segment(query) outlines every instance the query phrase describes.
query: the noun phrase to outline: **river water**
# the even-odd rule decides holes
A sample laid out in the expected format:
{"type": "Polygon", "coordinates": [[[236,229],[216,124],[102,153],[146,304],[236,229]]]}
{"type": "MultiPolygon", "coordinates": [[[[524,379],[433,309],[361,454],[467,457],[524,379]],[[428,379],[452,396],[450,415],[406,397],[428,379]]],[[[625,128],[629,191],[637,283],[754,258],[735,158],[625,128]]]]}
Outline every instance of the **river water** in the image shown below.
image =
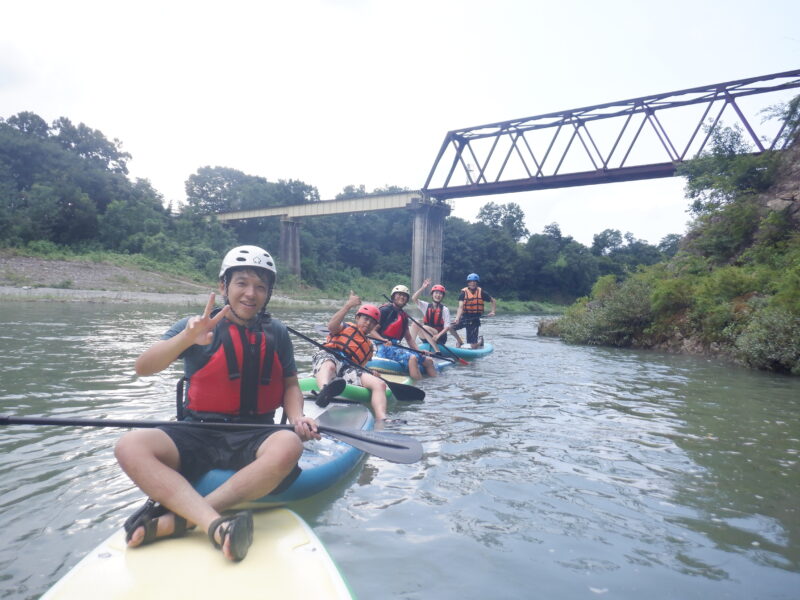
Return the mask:
{"type": "MultiPolygon", "coordinates": [[[[422,383],[427,401],[395,408],[394,415],[408,421],[399,430],[422,440],[426,451],[421,463],[400,466],[372,457],[343,485],[293,507],[315,528],[359,598],[431,599],[492,598],[581,599],[800,598],[800,379],[753,372],[701,358],[569,345],[535,335],[538,316],[499,316],[486,322],[481,332],[497,346],[495,354],[422,383]]],[[[0,304],[0,413],[19,415],[165,420],[173,415],[176,369],[140,380],[133,372],[133,359],[188,309],[154,306],[44,303],[0,304]]],[[[116,466],[111,449],[122,430],[57,427],[7,426],[0,433],[0,598],[37,598],[85,554],[120,525],[143,498],[116,466]]],[[[314,324],[327,322],[328,313],[278,311],[285,323],[310,333],[314,324]]],[[[308,372],[312,348],[299,340],[295,346],[301,373],[308,372]]]]}

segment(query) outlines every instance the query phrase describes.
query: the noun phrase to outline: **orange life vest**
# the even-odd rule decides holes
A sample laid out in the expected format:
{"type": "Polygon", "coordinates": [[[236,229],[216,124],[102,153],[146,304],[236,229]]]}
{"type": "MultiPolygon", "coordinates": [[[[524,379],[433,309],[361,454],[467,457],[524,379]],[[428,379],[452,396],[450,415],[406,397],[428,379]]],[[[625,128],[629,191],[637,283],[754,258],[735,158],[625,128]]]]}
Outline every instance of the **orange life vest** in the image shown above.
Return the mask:
{"type": "Polygon", "coordinates": [[[429,303],[424,316],[423,323],[434,327],[440,333],[444,328],[443,311],[443,307],[441,303],[436,307],[434,307],[434,303],[429,303]]]}
{"type": "Polygon", "coordinates": [[[479,286],[475,288],[474,292],[468,287],[466,287],[461,290],[465,295],[463,307],[463,314],[473,314],[482,315],[484,311],[484,303],[482,295],[482,290],[479,286]]]}
{"type": "Polygon", "coordinates": [[[222,319],[215,329],[213,344],[219,345],[206,364],[190,377],[186,408],[192,411],[218,413],[245,418],[268,414],[281,406],[284,393],[283,369],[276,351],[275,342],[268,325],[259,331],[254,331],[222,319]]]}
{"type": "Polygon", "coordinates": [[[329,334],[324,346],[336,350],[344,352],[349,358],[358,364],[364,366],[370,359],[373,353],[372,343],[360,332],[354,324],[350,323],[345,323],[341,331],[337,334],[329,334]]]}

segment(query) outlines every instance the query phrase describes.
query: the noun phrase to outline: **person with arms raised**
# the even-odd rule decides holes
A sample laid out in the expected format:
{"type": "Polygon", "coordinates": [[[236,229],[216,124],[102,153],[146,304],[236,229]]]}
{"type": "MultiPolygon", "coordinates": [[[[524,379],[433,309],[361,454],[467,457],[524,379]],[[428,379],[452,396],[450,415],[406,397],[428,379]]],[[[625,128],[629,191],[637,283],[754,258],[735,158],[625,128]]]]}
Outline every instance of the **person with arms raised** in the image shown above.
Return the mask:
{"type": "MultiPolygon", "coordinates": [[[[446,345],[448,333],[451,329],[450,309],[442,303],[446,292],[445,286],[438,284],[431,288],[432,303],[419,299],[421,294],[431,283],[430,279],[426,278],[421,286],[412,297],[412,301],[416,303],[423,316],[422,325],[426,331],[433,339],[432,349],[435,353],[439,351],[438,344],[446,345]]],[[[412,326],[412,337],[423,336],[418,325],[415,322],[412,326]]],[[[452,331],[459,347],[463,342],[457,332],[452,331]]]]}
{"type": "Polygon", "coordinates": [[[303,415],[303,399],[298,382],[292,344],[285,326],[265,312],[277,278],[274,260],[266,251],[255,246],[240,246],[229,251],[223,259],[219,275],[219,291],[224,299],[224,308],[214,310],[215,296],[212,292],[203,314],[181,319],[137,359],[135,366],[137,375],[151,375],[162,371],[181,358],[188,383],[183,419],[206,422],[272,423],[275,410],[281,406],[293,430],[262,428],[235,431],[205,427],[167,426],[132,431],[120,437],[114,453],[123,470],[150,499],[125,522],[127,544],[132,548],[164,538],[183,536],[189,527],[197,526],[206,531],[212,544],[235,562],[245,558],[253,536],[252,516],[247,510],[222,517],[222,511],[287,487],[296,477],[304,440],[320,439],[315,420],[303,415]],[[214,468],[236,470],[234,476],[203,498],[190,483],[214,468]]]}

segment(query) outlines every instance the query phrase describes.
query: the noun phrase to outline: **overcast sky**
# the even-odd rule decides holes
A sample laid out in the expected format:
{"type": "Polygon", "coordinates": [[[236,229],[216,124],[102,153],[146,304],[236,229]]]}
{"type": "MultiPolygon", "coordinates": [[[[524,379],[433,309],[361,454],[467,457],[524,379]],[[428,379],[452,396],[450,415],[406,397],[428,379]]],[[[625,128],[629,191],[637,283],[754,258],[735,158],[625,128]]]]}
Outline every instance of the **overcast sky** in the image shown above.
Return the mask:
{"type": "MultiPolygon", "coordinates": [[[[676,0],[665,3],[633,1],[436,0],[393,2],[375,0],[203,1],[28,0],[4,3],[0,28],[0,116],[5,118],[28,109],[49,122],[63,115],[120,140],[131,155],[130,176],[149,179],[168,201],[184,201],[184,180],[202,166],[225,166],[270,179],[298,179],[317,187],[323,199],[333,198],[346,185],[422,187],[447,130],[800,68],[800,1],[676,0]]],[[[472,221],[484,202],[517,202],[525,210],[528,228],[535,233],[551,222],[583,243],[591,244],[593,234],[612,227],[656,243],[667,233],[683,233],[688,218],[681,179],[660,180],[455,200],[455,215],[472,221]]]]}

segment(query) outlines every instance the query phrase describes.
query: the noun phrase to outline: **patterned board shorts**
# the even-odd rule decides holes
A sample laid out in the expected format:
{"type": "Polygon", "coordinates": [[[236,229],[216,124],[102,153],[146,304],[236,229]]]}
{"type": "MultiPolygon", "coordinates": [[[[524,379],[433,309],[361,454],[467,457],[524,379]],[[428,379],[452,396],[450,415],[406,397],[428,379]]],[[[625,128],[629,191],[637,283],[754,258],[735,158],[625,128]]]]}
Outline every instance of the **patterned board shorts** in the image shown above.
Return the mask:
{"type": "Polygon", "coordinates": [[[395,361],[399,363],[403,369],[408,370],[408,364],[411,357],[416,355],[412,352],[396,346],[391,346],[379,345],[376,353],[376,357],[395,361]]]}
{"type": "Polygon", "coordinates": [[[329,352],[324,350],[318,350],[312,357],[312,374],[316,375],[321,368],[324,362],[329,361],[334,363],[337,375],[343,377],[346,383],[352,385],[361,386],[361,376],[363,370],[355,368],[329,352]]]}

